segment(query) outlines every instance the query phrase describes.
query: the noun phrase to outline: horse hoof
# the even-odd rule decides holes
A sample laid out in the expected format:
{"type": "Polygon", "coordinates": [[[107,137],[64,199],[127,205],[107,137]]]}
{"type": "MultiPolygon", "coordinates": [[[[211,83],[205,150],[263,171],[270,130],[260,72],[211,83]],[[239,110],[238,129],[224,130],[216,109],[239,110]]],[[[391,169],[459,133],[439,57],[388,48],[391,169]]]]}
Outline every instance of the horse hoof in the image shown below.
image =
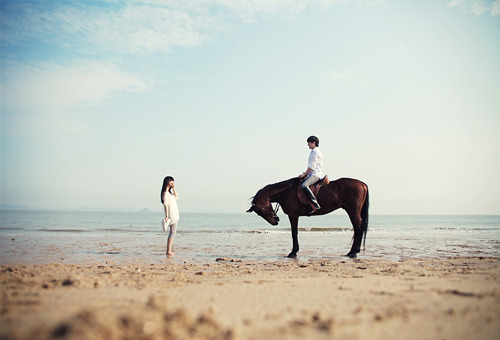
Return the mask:
{"type": "Polygon", "coordinates": [[[352,258],[356,258],[357,256],[357,254],[355,253],[350,253],[346,254],[346,257],[352,258]]]}
{"type": "Polygon", "coordinates": [[[295,253],[291,253],[286,257],[291,258],[297,258],[297,254],[295,253]]]}

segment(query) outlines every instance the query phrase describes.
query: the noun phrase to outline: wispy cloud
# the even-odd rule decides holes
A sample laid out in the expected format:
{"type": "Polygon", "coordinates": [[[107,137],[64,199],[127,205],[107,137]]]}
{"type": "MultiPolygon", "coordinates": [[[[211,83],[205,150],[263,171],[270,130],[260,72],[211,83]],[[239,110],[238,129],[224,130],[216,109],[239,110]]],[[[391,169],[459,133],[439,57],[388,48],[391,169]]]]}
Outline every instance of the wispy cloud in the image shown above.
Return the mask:
{"type": "Polygon", "coordinates": [[[314,72],[313,77],[321,79],[326,82],[334,85],[345,86],[351,86],[355,88],[365,88],[370,87],[370,85],[366,78],[360,73],[351,70],[333,69],[321,69],[314,72]]]}
{"type": "MultiPolygon", "coordinates": [[[[190,1],[145,0],[123,2],[111,1],[105,2],[105,8],[102,3],[74,2],[48,3],[25,2],[2,3],[2,41],[11,44],[24,43],[33,39],[37,39],[50,43],[55,43],[71,47],[94,49],[118,53],[139,54],[155,52],[171,52],[174,47],[193,48],[211,40],[219,34],[231,31],[235,22],[240,21],[246,22],[272,18],[277,15],[293,18],[300,13],[311,8],[320,8],[346,2],[342,0],[194,0],[190,1]]],[[[369,7],[383,0],[351,0],[350,2],[362,7],[369,7]]]]}
{"type": "Polygon", "coordinates": [[[327,77],[332,80],[335,81],[339,80],[343,80],[351,78],[353,78],[359,75],[358,73],[352,71],[340,70],[332,70],[327,72],[326,73],[327,77]]]}
{"type": "Polygon", "coordinates": [[[5,92],[3,103],[7,108],[14,107],[21,110],[31,110],[45,108],[57,111],[77,107],[92,102],[97,102],[117,92],[126,91],[142,91],[146,89],[146,82],[139,77],[123,72],[113,64],[101,62],[76,62],[69,65],[39,64],[35,66],[17,62],[5,63],[2,79],[2,87],[5,92]],[[26,94],[29,94],[29,100],[26,100],[26,94]]]}
{"type": "Polygon", "coordinates": [[[41,64],[30,65],[18,62],[5,62],[3,66],[1,83],[2,91],[2,102],[1,106],[4,122],[13,127],[23,127],[25,133],[60,130],[71,131],[83,130],[88,129],[71,114],[77,109],[90,104],[94,105],[121,92],[144,91],[148,88],[146,81],[137,76],[124,72],[111,63],[99,62],[77,62],[67,65],[41,64]]]}
{"type": "Polygon", "coordinates": [[[452,0],[447,3],[447,7],[456,7],[461,6],[468,0],[452,0]]]}
{"type": "Polygon", "coordinates": [[[484,14],[489,14],[493,16],[500,15],[500,0],[495,1],[479,0],[452,0],[447,3],[447,7],[451,7],[452,8],[457,7],[464,8],[468,11],[472,13],[476,16],[480,16],[484,14]]]}
{"type": "Polygon", "coordinates": [[[8,44],[25,43],[34,39],[46,42],[81,48],[85,46],[90,49],[119,53],[143,53],[169,51],[175,46],[182,47],[193,47],[199,45],[208,38],[208,34],[216,25],[209,16],[204,16],[199,13],[168,7],[145,3],[128,2],[123,5],[115,5],[105,9],[100,6],[70,3],[64,3],[54,6],[43,6],[39,4],[30,2],[5,6],[2,11],[2,40],[8,44]]]}
{"type": "Polygon", "coordinates": [[[495,16],[498,15],[500,15],[500,0],[498,0],[494,2],[491,7],[491,14],[495,16]]]}
{"type": "MultiPolygon", "coordinates": [[[[22,119],[24,113],[29,113],[28,122],[36,115],[43,126],[60,120],[63,115],[70,117],[72,111],[84,105],[94,105],[105,99],[120,93],[146,90],[148,86],[145,72],[141,76],[125,71],[130,58],[171,53],[177,48],[195,48],[223,34],[228,34],[233,29],[244,22],[267,20],[277,16],[293,19],[298,14],[309,9],[317,9],[345,2],[344,0],[201,0],[183,1],[167,0],[117,1],[112,0],[100,2],[36,2],[30,1],[2,2],[0,6],[2,56],[2,111],[10,116],[3,119],[22,119]],[[43,62],[37,51],[40,46],[50,50],[54,48],[57,57],[50,62],[43,62]],[[32,51],[28,56],[19,51],[32,51]],[[14,112],[19,116],[14,118],[14,112]]],[[[370,6],[382,0],[351,0],[357,6],[370,6]]],[[[337,75],[332,77],[348,77],[353,75],[337,75]]]]}
{"type": "Polygon", "coordinates": [[[228,0],[214,0],[213,3],[223,8],[225,8],[242,19],[247,22],[263,18],[268,18],[273,15],[279,14],[283,16],[294,17],[298,14],[311,7],[326,6],[339,2],[339,0],[304,0],[300,1],[292,0],[242,0],[238,1],[228,0]]]}

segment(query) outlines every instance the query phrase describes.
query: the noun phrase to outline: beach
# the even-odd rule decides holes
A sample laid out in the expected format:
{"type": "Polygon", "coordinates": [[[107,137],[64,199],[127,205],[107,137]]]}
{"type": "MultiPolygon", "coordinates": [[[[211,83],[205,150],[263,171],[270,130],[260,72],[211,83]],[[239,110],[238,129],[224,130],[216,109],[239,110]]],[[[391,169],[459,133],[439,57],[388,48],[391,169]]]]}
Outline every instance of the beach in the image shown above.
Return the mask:
{"type": "Polygon", "coordinates": [[[500,261],[498,257],[467,257],[432,259],[405,259],[398,261],[358,258],[312,259],[308,261],[281,259],[273,261],[244,260],[222,256],[209,263],[183,263],[177,260],[167,260],[163,263],[137,264],[68,264],[4,265],[0,267],[0,279],[2,287],[0,321],[0,339],[309,339],[497,339],[500,334],[500,261]]]}

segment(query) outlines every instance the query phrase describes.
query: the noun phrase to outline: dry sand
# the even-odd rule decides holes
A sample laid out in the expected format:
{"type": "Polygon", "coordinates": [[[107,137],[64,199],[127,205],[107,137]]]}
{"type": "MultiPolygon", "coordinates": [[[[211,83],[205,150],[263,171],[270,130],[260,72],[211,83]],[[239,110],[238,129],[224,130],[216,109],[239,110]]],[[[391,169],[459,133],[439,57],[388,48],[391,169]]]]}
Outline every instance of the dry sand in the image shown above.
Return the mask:
{"type": "Polygon", "coordinates": [[[224,259],[206,265],[170,263],[149,265],[20,265],[0,267],[1,286],[0,339],[277,339],[500,339],[500,258],[456,258],[452,259],[413,259],[396,262],[376,260],[327,259],[304,262],[289,260],[262,263],[224,259]]]}

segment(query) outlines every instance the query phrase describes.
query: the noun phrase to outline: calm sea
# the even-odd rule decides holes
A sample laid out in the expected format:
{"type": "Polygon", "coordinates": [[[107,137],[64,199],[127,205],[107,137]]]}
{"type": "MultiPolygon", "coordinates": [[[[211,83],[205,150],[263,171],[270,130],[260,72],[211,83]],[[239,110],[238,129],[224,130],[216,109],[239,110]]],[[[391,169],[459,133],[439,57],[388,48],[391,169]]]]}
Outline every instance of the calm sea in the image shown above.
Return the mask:
{"type": "MultiPolygon", "coordinates": [[[[167,259],[165,253],[167,235],[161,229],[162,212],[85,212],[1,210],[0,215],[0,264],[70,263],[74,264],[99,263],[117,264],[134,263],[156,263],[170,261],[194,263],[214,262],[218,257],[270,261],[284,259],[291,249],[290,226],[286,215],[280,215],[280,224],[274,228],[255,214],[216,214],[182,213],[174,243],[175,258],[167,259]]],[[[399,260],[406,258],[444,258],[460,256],[500,256],[500,216],[473,216],[371,215],[365,250],[359,254],[359,258],[399,260]]],[[[299,222],[300,260],[339,258],[350,250],[353,232],[347,214],[340,212],[324,216],[312,217],[302,217],[299,222]]]]}

